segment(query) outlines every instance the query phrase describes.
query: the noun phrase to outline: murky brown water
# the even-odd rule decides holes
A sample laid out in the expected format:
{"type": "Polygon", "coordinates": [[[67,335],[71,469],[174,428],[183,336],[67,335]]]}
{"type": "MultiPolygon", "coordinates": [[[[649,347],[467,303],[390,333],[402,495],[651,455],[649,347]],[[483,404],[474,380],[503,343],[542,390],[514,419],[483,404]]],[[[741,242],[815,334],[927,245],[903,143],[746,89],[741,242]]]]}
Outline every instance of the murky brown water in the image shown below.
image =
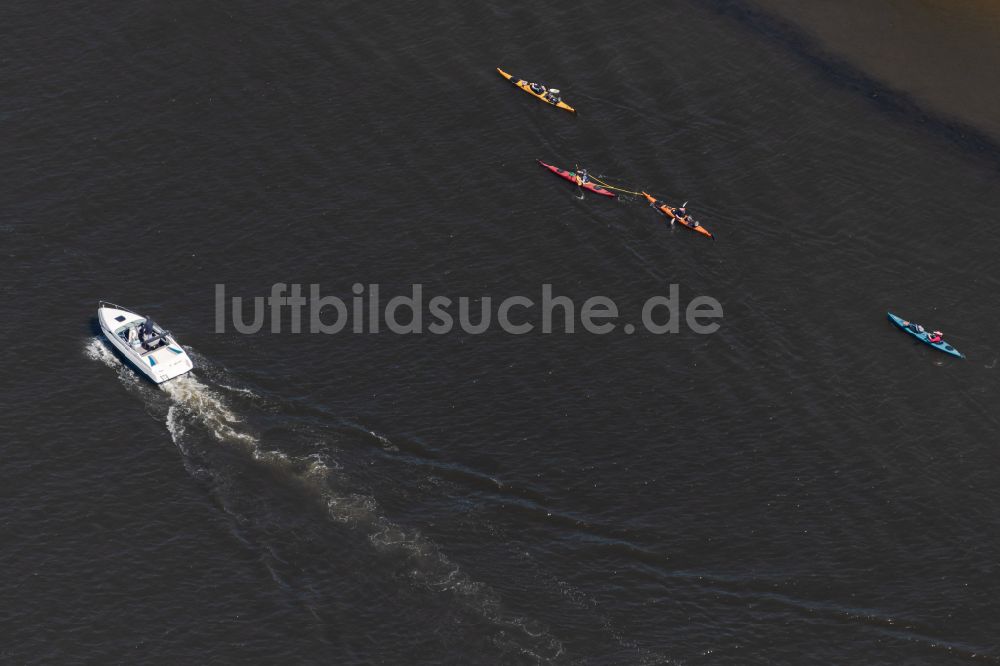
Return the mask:
{"type": "Polygon", "coordinates": [[[835,1],[758,0],[759,6],[792,21],[815,38],[833,55],[844,59],[899,92],[907,93],[930,110],[978,128],[1000,141],[1000,29],[1000,3],[990,0],[842,0],[835,1]]]}

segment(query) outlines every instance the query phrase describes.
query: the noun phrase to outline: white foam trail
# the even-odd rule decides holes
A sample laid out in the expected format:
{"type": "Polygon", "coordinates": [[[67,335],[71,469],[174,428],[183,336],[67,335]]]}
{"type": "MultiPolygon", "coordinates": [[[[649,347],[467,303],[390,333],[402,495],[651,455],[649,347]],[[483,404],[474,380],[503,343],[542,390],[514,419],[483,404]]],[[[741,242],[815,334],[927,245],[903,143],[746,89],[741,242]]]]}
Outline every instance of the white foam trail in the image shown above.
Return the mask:
{"type": "Polygon", "coordinates": [[[140,390],[144,384],[144,379],[138,375],[136,370],[128,366],[115,352],[108,341],[101,336],[96,336],[88,340],[84,348],[84,353],[90,358],[97,361],[114,370],[127,389],[132,390],[140,390]]]}
{"type": "MultiPolygon", "coordinates": [[[[562,643],[543,629],[535,629],[527,618],[508,615],[501,610],[499,596],[485,584],[475,581],[443,553],[439,547],[416,530],[398,525],[383,515],[376,499],[366,494],[336,491],[336,487],[344,485],[337,476],[340,465],[319,454],[296,458],[279,451],[261,449],[259,439],[243,427],[244,419],[232,410],[214,389],[188,373],[158,386],[171,401],[164,418],[166,428],[181,453],[185,467],[194,477],[212,476],[211,470],[195,465],[196,456],[188,444],[191,425],[200,425],[217,441],[224,444],[237,444],[247,451],[252,459],[271,468],[318,495],[325,504],[328,516],[332,521],[362,530],[377,552],[397,554],[408,563],[410,577],[414,584],[439,592],[450,592],[497,626],[517,630],[529,637],[544,654],[539,654],[523,645],[516,645],[519,649],[541,661],[549,661],[563,653],[562,643]]],[[[101,338],[93,338],[86,347],[87,356],[117,370],[123,382],[140,383],[137,373],[121,361],[101,338]]],[[[398,450],[388,438],[362,426],[387,450],[398,450]]],[[[255,396],[252,392],[221,384],[223,389],[255,396]]]]}
{"type": "Polygon", "coordinates": [[[173,440],[176,442],[185,434],[186,429],[182,421],[179,417],[181,410],[175,405],[171,405],[168,409],[165,424],[173,440]]]}
{"type": "Polygon", "coordinates": [[[383,449],[392,452],[398,452],[399,448],[389,440],[389,438],[381,434],[369,429],[365,430],[380,443],[383,449]]]}
{"type": "Polygon", "coordinates": [[[249,389],[227,385],[220,382],[218,385],[222,388],[234,393],[245,395],[249,397],[257,399],[262,399],[259,395],[249,389]]]}
{"type": "Polygon", "coordinates": [[[226,369],[215,364],[208,358],[191,346],[186,346],[185,350],[196,366],[201,371],[201,375],[213,380],[213,384],[224,390],[258,400],[263,400],[262,396],[248,388],[229,384],[235,380],[226,369]]]}
{"type": "Polygon", "coordinates": [[[529,637],[544,655],[517,643],[517,648],[541,662],[553,661],[565,651],[560,641],[528,618],[510,615],[501,609],[500,599],[496,592],[484,583],[474,580],[456,564],[434,543],[422,535],[419,530],[400,526],[384,516],[374,498],[361,494],[338,495],[330,489],[329,470],[324,469],[321,463],[317,463],[312,472],[316,479],[323,479],[322,492],[330,519],[339,523],[351,525],[367,532],[369,541],[378,552],[398,555],[410,564],[408,574],[413,583],[433,591],[450,593],[495,625],[518,631],[529,637]]]}
{"type": "Polygon", "coordinates": [[[391,452],[397,452],[401,449],[386,436],[354,421],[348,419],[343,421],[349,426],[359,432],[363,432],[376,440],[384,450],[391,452]]]}
{"type": "Polygon", "coordinates": [[[122,364],[120,360],[111,349],[108,343],[99,337],[92,337],[85,346],[85,353],[90,358],[104,363],[107,367],[114,368],[119,368],[122,364]]]}
{"type": "Polygon", "coordinates": [[[258,441],[253,435],[236,429],[242,419],[232,412],[217,394],[196,378],[188,374],[169,381],[161,385],[162,390],[172,399],[174,403],[184,409],[204,425],[215,438],[222,442],[233,442],[240,443],[251,448],[256,454],[258,441]]]}

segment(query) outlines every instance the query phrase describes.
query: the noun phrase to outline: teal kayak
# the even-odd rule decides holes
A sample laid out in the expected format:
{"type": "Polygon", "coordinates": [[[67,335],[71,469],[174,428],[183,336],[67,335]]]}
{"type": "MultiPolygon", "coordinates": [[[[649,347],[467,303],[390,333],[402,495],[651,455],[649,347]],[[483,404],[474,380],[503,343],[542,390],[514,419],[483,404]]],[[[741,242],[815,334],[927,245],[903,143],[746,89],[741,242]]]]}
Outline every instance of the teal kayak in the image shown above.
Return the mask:
{"type": "Polygon", "coordinates": [[[923,327],[903,319],[891,313],[887,313],[890,321],[902,330],[918,340],[947,354],[960,358],[965,358],[965,356],[951,345],[942,339],[932,343],[930,332],[923,330],[923,327]]]}

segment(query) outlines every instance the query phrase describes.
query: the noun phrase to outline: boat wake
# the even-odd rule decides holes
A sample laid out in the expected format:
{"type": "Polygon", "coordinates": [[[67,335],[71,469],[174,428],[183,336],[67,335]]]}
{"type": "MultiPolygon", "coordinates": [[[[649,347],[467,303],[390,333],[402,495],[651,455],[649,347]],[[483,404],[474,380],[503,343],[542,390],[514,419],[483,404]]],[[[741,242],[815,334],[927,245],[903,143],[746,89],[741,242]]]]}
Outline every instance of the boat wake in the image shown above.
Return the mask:
{"type": "Polygon", "coordinates": [[[128,385],[137,386],[141,383],[138,375],[132,370],[124,365],[106,341],[100,337],[94,337],[88,341],[85,347],[85,354],[93,360],[99,361],[108,367],[115,370],[122,382],[128,385]]]}
{"type": "Polygon", "coordinates": [[[180,412],[201,423],[219,442],[242,444],[256,457],[260,452],[254,435],[239,430],[242,420],[225,404],[220,396],[207,386],[189,374],[164,383],[161,387],[174,403],[170,408],[171,417],[168,421],[168,429],[173,422],[174,427],[178,427],[180,412]]]}
{"type": "MultiPolygon", "coordinates": [[[[186,469],[198,480],[209,483],[222,508],[240,524],[247,522],[247,490],[234,488],[241,481],[241,471],[233,471],[227,461],[236,456],[238,465],[249,465],[285,486],[315,499],[329,520],[362,536],[376,553],[394,560],[416,588],[447,594],[495,628],[493,643],[505,650],[514,650],[539,663],[551,662],[564,652],[562,643],[531,620],[503,611],[498,594],[486,585],[471,578],[434,543],[417,529],[398,524],[386,515],[373,495],[355,487],[350,471],[333,456],[337,451],[332,431],[325,440],[323,430],[310,423],[299,428],[311,441],[306,451],[291,453],[263,444],[263,435],[252,426],[254,405],[267,400],[214,367],[202,372],[213,379],[204,381],[190,373],[156,386],[135,374],[100,337],[87,343],[84,353],[115,371],[123,386],[143,399],[149,412],[162,421],[181,454],[186,469]],[[243,402],[251,406],[245,413],[233,405],[243,402]]],[[[296,432],[295,424],[282,423],[282,432],[296,432]]],[[[208,360],[196,354],[199,374],[208,360]]],[[[376,435],[383,447],[389,441],[376,435]]],[[[282,421],[296,418],[283,413],[282,421]]]]}

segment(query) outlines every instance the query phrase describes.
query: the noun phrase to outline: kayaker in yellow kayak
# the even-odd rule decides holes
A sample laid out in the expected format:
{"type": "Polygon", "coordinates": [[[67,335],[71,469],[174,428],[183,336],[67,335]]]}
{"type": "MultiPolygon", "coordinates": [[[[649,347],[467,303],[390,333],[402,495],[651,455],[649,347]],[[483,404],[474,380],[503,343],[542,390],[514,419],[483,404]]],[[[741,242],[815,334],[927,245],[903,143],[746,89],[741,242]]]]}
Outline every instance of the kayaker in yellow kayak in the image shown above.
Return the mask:
{"type": "Polygon", "coordinates": [[[530,83],[529,86],[532,92],[542,97],[547,101],[553,104],[557,104],[561,101],[561,97],[559,95],[560,91],[557,89],[548,89],[544,85],[537,83],[530,83]]]}
{"type": "Polygon", "coordinates": [[[528,86],[535,95],[540,95],[553,104],[557,104],[563,100],[559,96],[559,90],[556,88],[547,88],[540,83],[529,83],[528,86]]]}
{"type": "Polygon", "coordinates": [[[497,70],[500,75],[524,91],[546,103],[555,106],[571,113],[575,113],[575,109],[561,100],[560,90],[553,88],[548,88],[544,85],[539,83],[516,78],[498,67],[497,70]]]}

